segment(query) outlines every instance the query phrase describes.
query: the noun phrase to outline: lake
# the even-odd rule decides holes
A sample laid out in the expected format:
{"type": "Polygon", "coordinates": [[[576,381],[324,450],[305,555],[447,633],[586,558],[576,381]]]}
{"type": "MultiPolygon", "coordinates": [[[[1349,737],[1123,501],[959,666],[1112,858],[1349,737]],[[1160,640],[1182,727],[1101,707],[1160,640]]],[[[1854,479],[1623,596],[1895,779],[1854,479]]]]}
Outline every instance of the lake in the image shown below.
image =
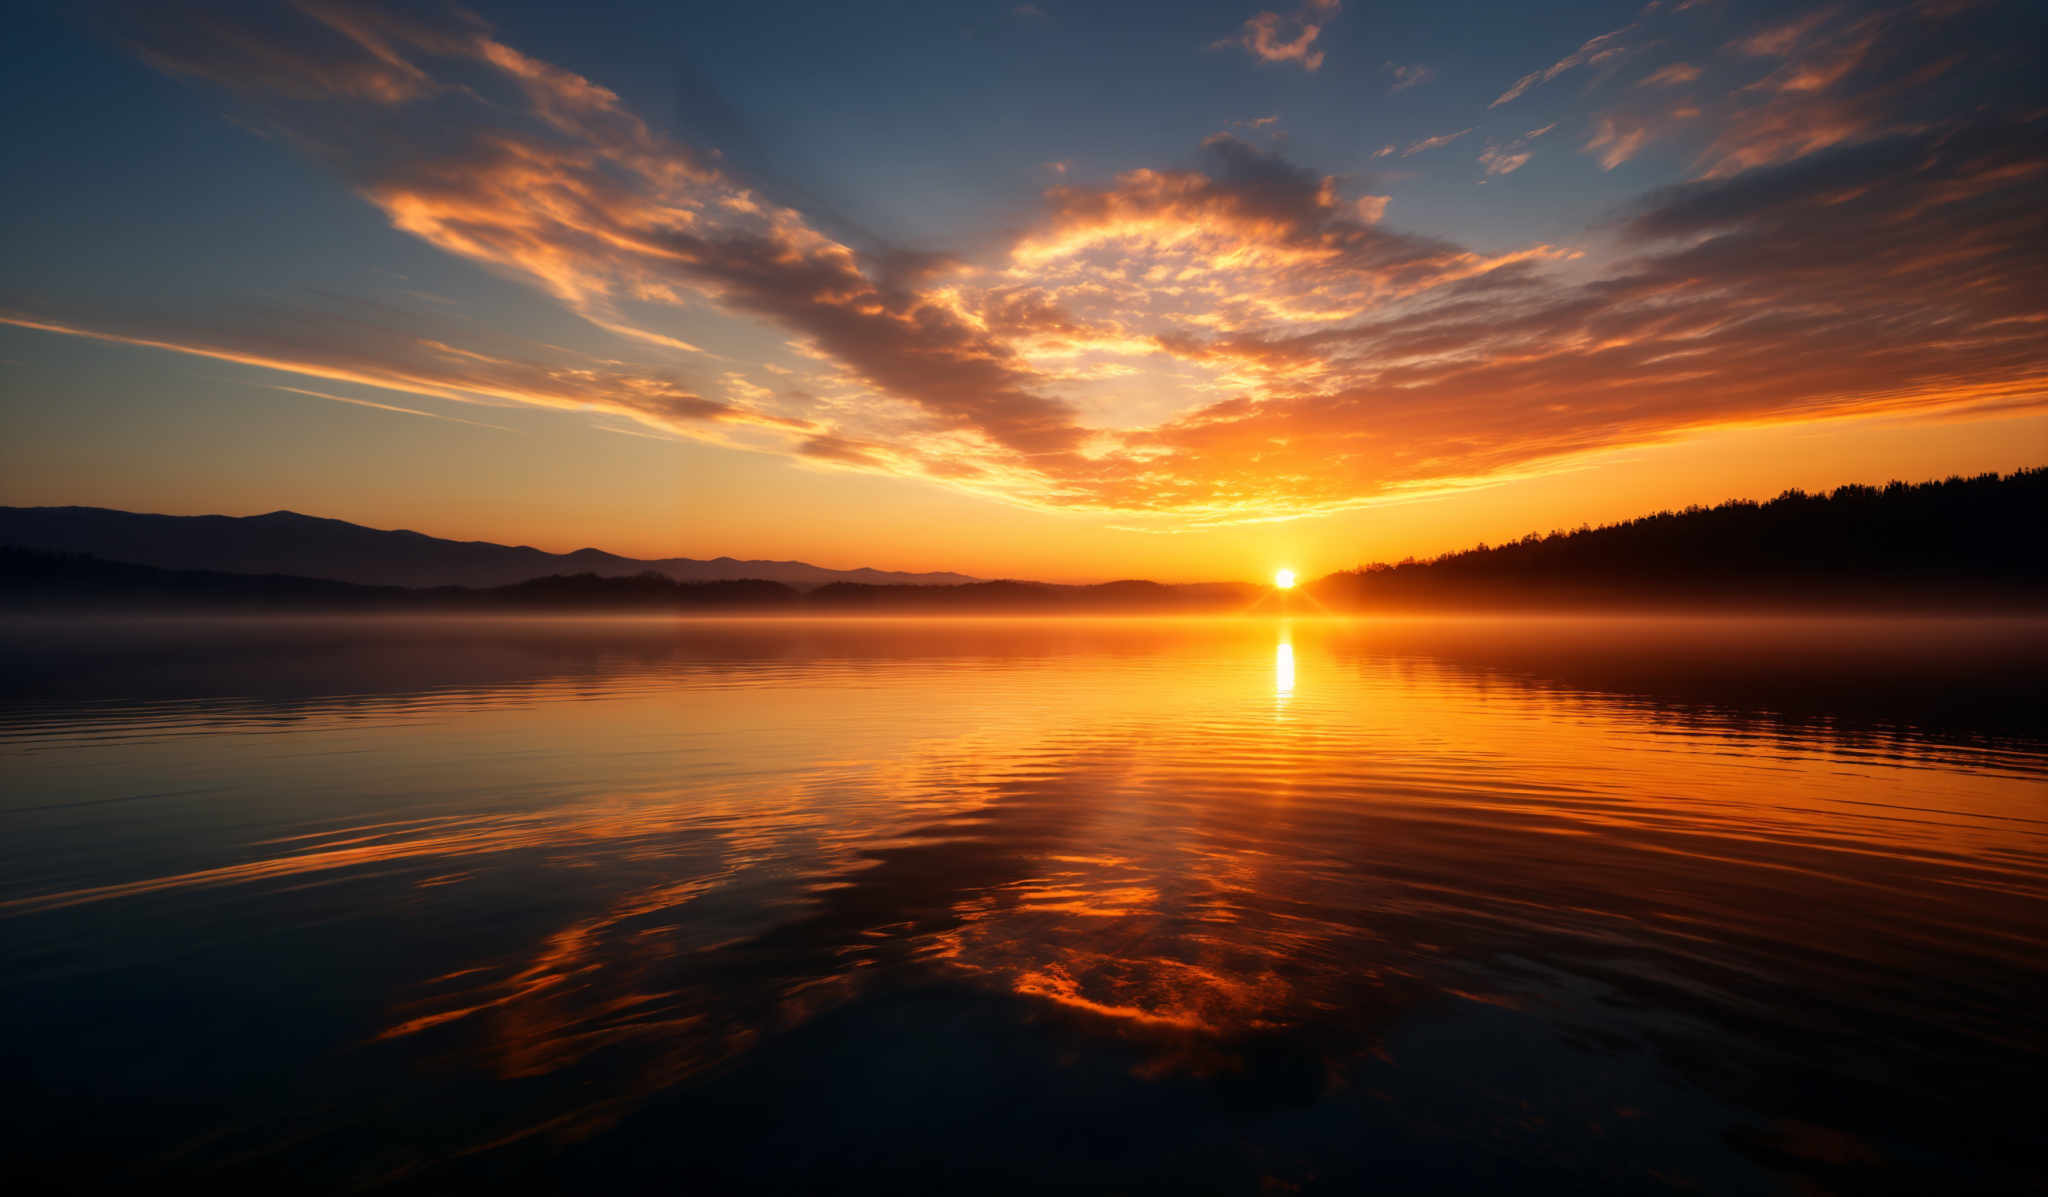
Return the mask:
{"type": "Polygon", "coordinates": [[[1089,1183],[1106,1191],[2020,1191],[2043,1184],[2043,994],[2048,992],[2048,622],[2023,620],[1586,618],[891,621],[460,620],[18,621],[0,626],[0,979],[7,1171],[45,1187],[421,1191],[991,1191],[1089,1183]]]}

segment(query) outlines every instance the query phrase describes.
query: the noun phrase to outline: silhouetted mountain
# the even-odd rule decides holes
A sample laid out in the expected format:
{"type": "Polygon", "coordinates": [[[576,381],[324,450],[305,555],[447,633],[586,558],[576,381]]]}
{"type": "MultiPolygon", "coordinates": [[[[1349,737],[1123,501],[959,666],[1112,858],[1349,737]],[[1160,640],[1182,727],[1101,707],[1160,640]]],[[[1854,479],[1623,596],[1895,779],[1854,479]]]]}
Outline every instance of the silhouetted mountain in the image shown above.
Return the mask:
{"type": "Polygon", "coordinates": [[[1993,474],[1917,484],[1851,485],[1818,495],[1792,489],[1767,502],[1742,501],[1663,512],[1613,525],[1525,536],[1518,542],[1329,575],[1309,587],[1315,598],[1337,607],[1614,605],[1700,603],[1715,605],[1796,602],[1870,604],[2016,601],[2032,605],[2048,599],[2048,556],[2040,549],[2041,529],[2048,526],[2048,469],[2036,468],[2003,477],[1993,474]]]}
{"type": "Polygon", "coordinates": [[[248,574],[193,570],[170,570],[79,555],[0,547],[0,605],[17,608],[171,611],[190,610],[405,611],[500,609],[649,610],[691,609],[760,610],[788,607],[799,601],[803,592],[778,582],[754,579],[687,583],[650,572],[628,577],[602,577],[595,574],[553,575],[493,588],[372,586],[279,574],[248,574]]]}
{"type": "Polygon", "coordinates": [[[835,583],[807,592],[767,579],[680,583],[653,571],[631,576],[551,575],[493,588],[367,586],[287,575],[167,570],[85,556],[0,547],[0,607],[40,609],[123,611],[369,611],[414,612],[493,610],[657,611],[706,610],[782,613],[1045,611],[1216,611],[1242,609],[1262,592],[1259,587],[1233,585],[1170,586],[1148,582],[1117,582],[1092,587],[1005,581],[946,586],[899,586],[835,583]]]}
{"type": "Polygon", "coordinates": [[[75,554],[0,546],[0,601],[11,607],[114,608],[146,610],[227,607],[233,608],[352,609],[397,608],[412,604],[428,592],[275,574],[248,574],[193,570],[175,571],[75,554]]]}
{"type": "Polygon", "coordinates": [[[152,515],[89,507],[0,508],[0,545],[75,554],[176,570],[206,570],[245,574],[282,574],[371,585],[496,587],[551,575],[591,574],[602,577],[624,577],[652,572],[680,582],[769,580],[804,589],[836,581],[876,584],[960,585],[977,579],[954,573],[907,573],[869,569],[834,570],[793,561],[742,561],[731,558],[636,560],[590,548],[554,555],[531,547],[445,540],[409,531],[387,531],[284,511],[249,517],[152,515]]]}
{"type": "Polygon", "coordinates": [[[1003,580],[952,586],[876,586],[853,583],[832,583],[806,595],[807,608],[843,611],[879,610],[1012,611],[1082,611],[1223,612],[1243,610],[1263,596],[1265,588],[1242,583],[1173,585],[1134,580],[1088,585],[1068,585],[1003,580]]]}

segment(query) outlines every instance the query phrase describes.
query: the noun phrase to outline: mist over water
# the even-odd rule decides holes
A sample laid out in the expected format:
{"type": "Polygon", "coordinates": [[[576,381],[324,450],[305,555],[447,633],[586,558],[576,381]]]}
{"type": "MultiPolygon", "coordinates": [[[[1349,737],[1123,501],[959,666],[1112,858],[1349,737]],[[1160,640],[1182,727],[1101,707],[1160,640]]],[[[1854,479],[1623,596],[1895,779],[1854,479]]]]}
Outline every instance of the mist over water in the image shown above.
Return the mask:
{"type": "Polygon", "coordinates": [[[11,1094],[0,1148],[34,1179],[75,1185],[266,1182],[301,1189],[993,1189],[1067,1183],[1230,1192],[1609,1187],[1753,1192],[2018,1189],[2042,1182],[2039,994],[2048,990],[2048,621],[1804,619],[829,621],[380,620],[19,622],[0,628],[0,986],[11,1094]]]}

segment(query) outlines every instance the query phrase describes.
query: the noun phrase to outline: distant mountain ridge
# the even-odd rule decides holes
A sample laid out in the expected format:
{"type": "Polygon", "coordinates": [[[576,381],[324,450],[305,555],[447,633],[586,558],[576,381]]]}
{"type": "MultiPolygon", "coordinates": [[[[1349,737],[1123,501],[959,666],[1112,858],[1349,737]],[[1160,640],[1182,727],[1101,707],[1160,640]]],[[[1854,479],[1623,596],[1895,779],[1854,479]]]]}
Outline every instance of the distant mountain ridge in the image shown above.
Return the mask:
{"type": "Polygon", "coordinates": [[[870,569],[836,570],[795,561],[671,558],[648,560],[628,558],[589,547],[558,555],[530,547],[444,539],[406,530],[383,530],[284,510],[256,516],[170,516],[75,506],[71,507],[0,507],[0,546],[93,557],[172,570],[285,575],[374,586],[491,588],[553,575],[593,574],[602,577],[626,577],[652,572],[682,583],[764,580],[806,590],[830,584],[946,586],[973,583],[980,579],[951,572],[916,573],[870,569]]]}
{"type": "Polygon", "coordinates": [[[552,575],[489,588],[368,585],[291,575],[167,569],[88,556],[0,545],[0,611],[318,613],[722,612],[747,614],[1036,613],[1214,613],[1248,610],[1264,595],[1263,587],[1231,583],[1170,585],[1135,580],[1086,585],[1001,581],[945,585],[896,585],[838,582],[808,590],[760,579],[678,582],[650,571],[630,576],[552,575]]]}

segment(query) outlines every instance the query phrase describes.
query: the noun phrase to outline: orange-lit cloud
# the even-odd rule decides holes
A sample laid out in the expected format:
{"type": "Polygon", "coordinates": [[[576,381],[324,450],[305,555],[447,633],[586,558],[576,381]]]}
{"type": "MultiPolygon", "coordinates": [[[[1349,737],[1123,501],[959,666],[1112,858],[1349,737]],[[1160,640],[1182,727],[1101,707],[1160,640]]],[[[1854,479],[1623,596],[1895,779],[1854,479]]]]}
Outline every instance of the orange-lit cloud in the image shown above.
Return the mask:
{"type": "Polygon", "coordinates": [[[1675,62],[1660,68],[1638,82],[1638,86],[1651,87],[1684,85],[1697,81],[1701,75],[1700,69],[1690,64],[1682,62],[1675,62]]]}
{"type": "MultiPolygon", "coordinates": [[[[163,69],[227,84],[410,236],[525,285],[620,339],[620,355],[659,354],[681,366],[562,361],[541,345],[510,353],[421,336],[323,336],[311,329],[225,332],[21,311],[5,322],[455,402],[523,405],[624,417],[646,430],[785,455],[824,467],[917,477],[1026,506],[1132,513],[1182,525],[1296,516],[1534,471],[1569,455],[1655,442],[1718,426],[1858,415],[2039,407],[2048,370],[2040,220],[2041,122],[1992,112],[1934,121],[1904,116],[1918,16],[1813,19],[1738,41],[1715,67],[1749,71],[1732,95],[1692,97],[1705,75],[1688,65],[1595,119],[1585,143],[1608,168],[1681,134],[1704,146],[1693,182],[1652,194],[1582,244],[1473,247],[1388,227],[1391,180],[1325,175],[1224,133],[1208,139],[1191,168],[1141,168],[1090,181],[1062,169],[1014,236],[959,256],[864,251],[746,185],[710,148],[684,146],[646,124],[606,87],[513,49],[478,21],[431,25],[373,8],[310,3],[261,32],[207,23],[146,25],[145,52],[163,69]],[[714,360],[722,348],[677,320],[700,311],[773,329],[790,363],[714,360]]],[[[1559,73],[1616,59],[1634,26],[1598,37],[1502,94],[1502,105],[1559,73]]],[[[1481,151],[1486,178],[1519,170],[1548,124],[1481,151]]],[[[1407,154],[1451,144],[1463,130],[1409,144],[1407,154]]],[[[1310,28],[1336,7],[1311,5],[1298,20],[1310,28]]]]}
{"type": "Polygon", "coordinates": [[[1272,11],[1262,11],[1246,21],[1238,33],[1213,43],[1212,49],[1234,47],[1243,48],[1259,60],[1267,62],[1294,62],[1310,73],[1319,70],[1325,59],[1324,52],[1313,47],[1327,22],[1340,9],[1340,0],[1307,0],[1298,12],[1288,17],[1272,11]]]}
{"type": "MultiPolygon", "coordinates": [[[[1964,55],[1942,43],[1943,25],[1963,7],[1926,2],[1858,14],[1825,7],[1739,38],[1724,48],[1724,69],[1740,82],[1721,94],[1684,93],[1674,100],[1637,97],[1596,117],[1594,135],[1585,145],[1606,170],[1615,168],[1655,142],[1706,136],[1695,166],[1703,175],[1723,176],[1886,134],[1925,127],[1907,112],[1913,93],[1957,67],[1964,55]]],[[[1658,69],[1637,84],[1668,96],[1670,89],[1698,84],[1706,71],[1688,62],[1675,62],[1658,69]]]]}
{"type": "Polygon", "coordinates": [[[1511,174],[1527,163],[1533,155],[1530,144],[1556,127],[1554,123],[1531,131],[1506,143],[1490,144],[1480,155],[1478,160],[1488,176],[1511,174]]]}
{"type": "Polygon", "coordinates": [[[1447,146],[1472,132],[1473,128],[1468,128],[1462,130],[1415,141],[1401,151],[1403,157],[1447,146]]]}

